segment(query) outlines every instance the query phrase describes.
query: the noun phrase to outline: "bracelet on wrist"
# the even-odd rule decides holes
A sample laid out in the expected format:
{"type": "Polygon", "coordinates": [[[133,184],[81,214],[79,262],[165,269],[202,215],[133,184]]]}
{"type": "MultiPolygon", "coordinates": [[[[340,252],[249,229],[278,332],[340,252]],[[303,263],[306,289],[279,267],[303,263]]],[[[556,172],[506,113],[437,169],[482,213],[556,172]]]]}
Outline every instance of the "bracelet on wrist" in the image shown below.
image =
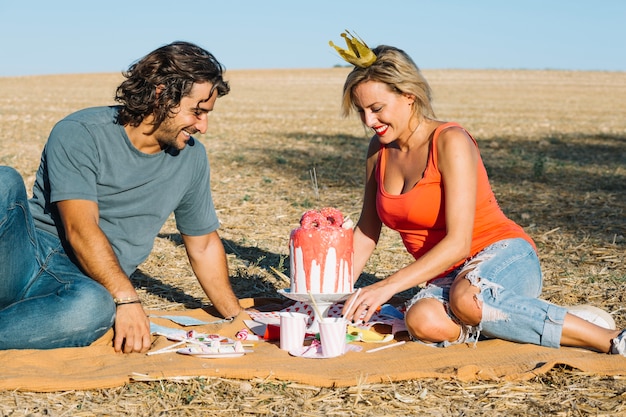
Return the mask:
{"type": "Polygon", "coordinates": [[[131,297],[127,298],[114,298],[114,302],[116,306],[117,306],[128,304],[140,304],[141,302],[139,298],[137,297],[131,297]]]}
{"type": "Polygon", "coordinates": [[[242,308],[237,314],[233,316],[225,317],[225,320],[230,321],[234,321],[241,313],[245,311],[246,310],[242,308]]]}
{"type": "Polygon", "coordinates": [[[141,304],[141,301],[139,300],[134,300],[136,301],[131,301],[127,302],[117,303],[116,306],[117,307],[124,305],[135,304],[141,304]]]}

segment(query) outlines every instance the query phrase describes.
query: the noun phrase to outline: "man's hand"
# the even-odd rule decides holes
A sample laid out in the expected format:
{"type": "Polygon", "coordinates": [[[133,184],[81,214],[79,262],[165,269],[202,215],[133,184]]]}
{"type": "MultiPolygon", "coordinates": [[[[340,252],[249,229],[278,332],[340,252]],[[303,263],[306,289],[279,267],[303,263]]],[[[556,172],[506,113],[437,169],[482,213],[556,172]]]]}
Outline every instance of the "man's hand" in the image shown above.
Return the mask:
{"type": "Polygon", "coordinates": [[[114,348],[116,352],[132,353],[133,352],[145,353],[150,347],[152,342],[150,331],[150,323],[141,305],[138,303],[134,304],[124,304],[117,306],[115,325],[114,348]]]}

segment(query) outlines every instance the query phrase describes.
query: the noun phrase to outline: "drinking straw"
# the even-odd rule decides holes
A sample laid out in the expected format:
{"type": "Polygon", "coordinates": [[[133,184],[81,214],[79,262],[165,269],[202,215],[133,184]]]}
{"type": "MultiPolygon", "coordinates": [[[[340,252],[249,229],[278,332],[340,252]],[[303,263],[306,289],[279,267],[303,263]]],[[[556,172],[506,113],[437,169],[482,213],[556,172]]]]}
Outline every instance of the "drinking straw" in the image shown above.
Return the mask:
{"type": "Polygon", "coordinates": [[[309,290],[308,294],[312,302],[312,306],[319,321],[320,320],[321,322],[322,316],[322,315],[318,307],[315,299],[310,291],[309,290]]]}
{"type": "Polygon", "coordinates": [[[355,293],[351,301],[348,305],[348,307],[344,310],[346,311],[350,311],[356,301],[361,290],[361,288],[358,288],[355,293]]]}
{"type": "Polygon", "coordinates": [[[178,342],[160,349],[155,351],[151,351],[146,353],[148,355],[152,355],[171,352],[178,350],[178,346],[182,345],[188,342],[186,341],[188,340],[183,340],[178,342]]]}
{"type": "Polygon", "coordinates": [[[371,353],[386,349],[402,345],[407,341],[400,341],[398,342],[377,348],[371,349],[366,351],[365,353],[371,353]]]}

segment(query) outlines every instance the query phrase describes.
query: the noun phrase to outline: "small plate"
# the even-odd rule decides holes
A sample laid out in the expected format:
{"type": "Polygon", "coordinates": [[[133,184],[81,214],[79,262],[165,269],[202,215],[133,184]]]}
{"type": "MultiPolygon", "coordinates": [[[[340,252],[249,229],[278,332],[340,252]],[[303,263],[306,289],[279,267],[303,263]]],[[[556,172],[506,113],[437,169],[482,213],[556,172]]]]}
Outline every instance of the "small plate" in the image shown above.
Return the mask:
{"type": "MultiPolygon", "coordinates": [[[[321,346],[302,346],[301,348],[297,349],[290,350],[289,353],[292,356],[296,356],[300,358],[317,359],[324,359],[337,358],[341,355],[331,356],[324,356],[321,346]]],[[[350,346],[352,345],[346,345],[346,348],[342,354],[352,350],[359,351],[361,347],[350,346]]]]}
{"type": "Polygon", "coordinates": [[[311,346],[302,346],[301,348],[288,351],[290,355],[298,357],[318,359],[322,359],[327,358],[322,354],[321,349],[311,346]]]}
{"type": "Polygon", "coordinates": [[[227,358],[240,357],[248,353],[253,352],[249,350],[242,352],[237,352],[233,351],[229,352],[220,352],[214,353],[204,352],[198,349],[190,348],[177,349],[177,353],[196,357],[201,358],[227,358]]]}

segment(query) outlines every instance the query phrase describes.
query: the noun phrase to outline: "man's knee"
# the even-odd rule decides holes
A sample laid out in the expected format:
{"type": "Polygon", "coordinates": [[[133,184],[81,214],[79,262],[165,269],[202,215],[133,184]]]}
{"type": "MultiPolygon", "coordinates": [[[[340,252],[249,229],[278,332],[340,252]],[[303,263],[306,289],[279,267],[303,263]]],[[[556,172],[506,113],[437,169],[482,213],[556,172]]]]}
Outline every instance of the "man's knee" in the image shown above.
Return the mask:
{"type": "Polygon", "coordinates": [[[75,316],[74,320],[81,322],[85,329],[100,329],[104,327],[109,328],[113,326],[116,310],[115,304],[109,292],[97,282],[85,279],[76,289],[76,293],[69,303],[67,313],[75,316]]]}
{"type": "Polygon", "coordinates": [[[26,199],[26,192],[23,179],[19,173],[14,168],[7,166],[0,166],[0,188],[2,191],[0,194],[5,202],[12,201],[19,199],[26,199]]]}

